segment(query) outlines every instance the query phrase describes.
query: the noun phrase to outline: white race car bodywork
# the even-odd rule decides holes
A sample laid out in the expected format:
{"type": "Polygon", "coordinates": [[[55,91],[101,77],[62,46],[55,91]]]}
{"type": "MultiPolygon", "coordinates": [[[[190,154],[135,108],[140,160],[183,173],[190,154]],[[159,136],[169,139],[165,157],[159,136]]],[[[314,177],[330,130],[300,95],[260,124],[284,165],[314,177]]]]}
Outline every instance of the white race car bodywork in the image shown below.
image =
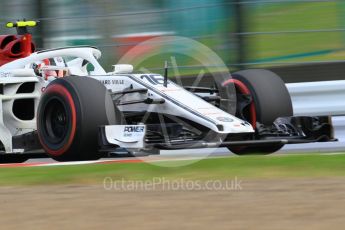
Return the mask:
{"type": "Polygon", "coordinates": [[[34,109],[36,112],[41,94],[41,89],[44,83],[36,77],[0,77],[0,82],[3,86],[3,94],[0,95],[0,140],[5,148],[5,152],[11,153],[12,152],[21,152],[25,150],[21,149],[13,149],[12,144],[12,137],[18,135],[30,132],[36,130],[36,115],[33,116],[32,119],[26,120],[21,119],[16,116],[13,111],[14,105],[14,101],[20,99],[32,99],[34,102],[34,109]],[[20,86],[25,83],[31,83],[35,84],[33,92],[29,93],[17,93],[20,86]]]}
{"type": "MultiPolygon", "coordinates": [[[[73,57],[71,61],[66,62],[66,68],[70,76],[71,75],[90,77],[98,80],[106,86],[113,94],[128,89],[147,89],[147,91],[128,94],[123,95],[119,101],[119,108],[122,112],[131,111],[131,112],[142,111],[165,114],[178,117],[182,117],[208,128],[214,132],[225,136],[232,133],[254,133],[253,127],[248,122],[241,120],[203,100],[194,94],[190,92],[170,81],[164,86],[164,80],[163,76],[156,74],[134,74],[115,68],[114,72],[107,73],[96,60],[101,56],[101,52],[97,49],[92,47],[70,47],[36,52],[27,57],[13,61],[0,67],[0,83],[3,87],[0,97],[0,140],[4,147],[6,153],[18,152],[22,152],[23,150],[13,148],[12,141],[12,137],[36,130],[36,113],[40,98],[42,92],[52,79],[45,80],[42,76],[37,75],[32,68],[33,64],[48,58],[59,57],[73,57]],[[29,99],[33,101],[32,109],[33,113],[31,117],[22,116],[26,118],[22,120],[18,114],[25,113],[21,109],[16,107],[15,101],[19,99],[29,99]],[[148,98],[153,100],[160,100],[165,103],[157,103],[147,104],[143,103],[135,104],[127,104],[121,105],[122,101],[143,100],[148,98]],[[32,90],[20,90],[21,86],[26,84],[29,89],[29,84],[33,85],[32,90]],[[85,61],[93,66],[93,71],[89,72],[84,64],[85,61]],[[16,114],[17,110],[21,111],[16,114]]],[[[121,126],[118,128],[110,128],[107,132],[107,137],[112,136],[121,142],[120,136],[126,133],[118,134],[113,131],[119,132],[125,128],[121,126]]],[[[136,147],[141,146],[137,141],[132,145],[136,147]]],[[[92,96],[92,89],[90,89],[90,96],[92,96]]]]}
{"type": "Polygon", "coordinates": [[[93,77],[99,80],[109,89],[113,92],[120,91],[130,87],[131,84],[135,88],[144,88],[148,89],[147,94],[136,94],[126,95],[123,97],[123,101],[128,101],[136,99],[144,99],[148,97],[154,99],[164,99],[166,103],[160,104],[150,104],[152,105],[143,104],[127,105],[119,106],[120,110],[125,111],[144,111],[160,113],[181,117],[183,117],[203,125],[218,133],[235,133],[254,132],[254,131],[250,124],[237,118],[233,115],[229,114],[207,102],[181,87],[170,81],[169,80],[166,88],[163,84],[154,84],[151,79],[154,79],[159,82],[163,82],[163,76],[155,74],[134,74],[120,75],[116,74],[112,76],[101,76],[93,77]],[[216,126],[222,126],[222,129],[216,126]]]}

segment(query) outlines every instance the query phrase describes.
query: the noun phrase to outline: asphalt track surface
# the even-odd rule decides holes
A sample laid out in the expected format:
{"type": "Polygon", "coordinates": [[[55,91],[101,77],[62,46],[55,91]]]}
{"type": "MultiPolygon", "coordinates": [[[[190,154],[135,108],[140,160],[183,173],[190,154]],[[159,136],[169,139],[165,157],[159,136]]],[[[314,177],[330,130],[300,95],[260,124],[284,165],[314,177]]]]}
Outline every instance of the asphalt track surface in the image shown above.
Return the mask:
{"type": "MultiPolygon", "coordinates": [[[[115,157],[103,158],[97,161],[79,162],[72,162],[60,163],[50,158],[43,158],[31,159],[22,164],[17,164],[12,166],[33,166],[40,165],[38,166],[49,165],[72,165],[77,164],[108,163],[116,163],[146,161],[150,162],[151,161],[179,160],[197,159],[227,156],[236,156],[225,148],[199,149],[181,150],[177,150],[161,151],[160,155],[155,155],[140,157],[115,157]]],[[[294,154],[307,153],[313,154],[316,153],[320,153],[331,154],[345,151],[345,142],[331,142],[329,143],[316,143],[308,144],[288,145],[279,151],[273,154],[278,155],[294,154]]]]}

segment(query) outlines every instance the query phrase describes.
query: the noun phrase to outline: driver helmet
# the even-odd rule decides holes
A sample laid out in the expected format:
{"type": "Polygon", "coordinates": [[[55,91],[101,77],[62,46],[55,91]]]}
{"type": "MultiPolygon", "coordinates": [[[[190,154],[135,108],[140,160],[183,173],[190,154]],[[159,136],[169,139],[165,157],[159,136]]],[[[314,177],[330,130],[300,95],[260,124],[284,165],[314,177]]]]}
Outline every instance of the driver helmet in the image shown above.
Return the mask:
{"type": "MultiPolygon", "coordinates": [[[[61,57],[55,57],[53,58],[43,59],[41,63],[39,64],[38,65],[38,69],[42,69],[45,66],[53,66],[62,67],[66,67],[66,64],[63,58],[61,57]]],[[[51,77],[57,78],[61,78],[65,76],[66,74],[66,70],[62,69],[52,70],[48,70],[50,69],[45,70],[43,69],[45,80],[49,80],[47,79],[51,77]]]]}

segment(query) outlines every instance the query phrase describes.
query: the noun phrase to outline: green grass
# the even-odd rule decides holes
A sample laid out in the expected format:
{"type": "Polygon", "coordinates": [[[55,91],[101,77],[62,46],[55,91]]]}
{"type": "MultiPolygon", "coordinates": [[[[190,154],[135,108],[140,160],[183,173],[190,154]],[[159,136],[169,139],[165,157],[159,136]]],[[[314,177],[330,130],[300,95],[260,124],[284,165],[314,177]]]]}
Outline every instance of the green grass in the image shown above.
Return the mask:
{"type": "MultiPolygon", "coordinates": [[[[66,166],[36,167],[6,168],[0,168],[0,186],[13,185],[32,185],[55,184],[100,184],[105,177],[110,177],[115,180],[121,179],[130,180],[149,180],[155,177],[163,177],[170,180],[182,178],[192,180],[230,179],[235,177],[244,178],[256,178],[260,179],[267,178],[332,177],[341,177],[345,176],[345,155],[284,155],[233,157],[206,159],[186,166],[176,167],[160,167],[156,165],[145,163],[121,163],[66,166]]],[[[170,161],[165,164],[171,164],[170,161]]]]}
{"type": "MultiPolygon", "coordinates": [[[[315,2],[313,3],[301,3],[279,4],[263,4],[259,7],[251,7],[248,11],[250,16],[247,21],[248,23],[247,31],[256,31],[260,32],[275,31],[308,30],[330,29],[343,28],[343,23],[341,19],[344,4],[337,2],[315,2]]],[[[301,54],[311,52],[327,50],[334,50],[344,48],[344,32],[323,32],[321,33],[302,33],[274,35],[262,35],[248,36],[248,52],[250,61],[256,61],[263,59],[284,56],[294,54],[301,54]]],[[[332,54],[322,54],[311,57],[302,57],[286,59],[285,61],[300,61],[323,60],[332,60],[339,59],[336,51],[332,54]]]]}
{"type": "MultiPolygon", "coordinates": [[[[293,33],[248,35],[245,40],[246,62],[293,62],[322,61],[341,60],[345,59],[345,32],[319,32],[315,33],[293,33]]],[[[345,28],[345,1],[333,1],[331,2],[305,2],[261,4],[249,4],[245,5],[245,32],[269,32],[288,31],[317,30],[345,28]]],[[[219,29],[214,29],[215,33],[210,35],[219,35],[214,37],[207,37],[197,40],[211,49],[228,64],[235,64],[237,52],[235,47],[236,39],[232,36],[224,35],[230,32],[234,32],[234,20],[230,17],[209,25],[219,29]]],[[[172,52],[165,53],[167,46],[158,43],[156,51],[162,51],[163,54],[160,53],[151,57],[147,57],[137,56],[138,60],[144,61],[137,65],[133,63],[138,71],[142,66],[148,69],[153,68],[153,69],[163,67],[164,60],[169,60],[174,55],[179,66],[194,65],[210,65],[215,64],[205,59],[201,62],[192,58],[179,54],[176,43],[172,52]]],[[[180,75],[197,75],[201,68],[179,68],[180,75]]],[[[190,50],[187,55],[200,57],[190,50]]],[[[169,71],[170,76],[176,75],[176,72],[169,71]]],[[[111,66],[112,63],[104,63],[104,66],[111,66]]],[[[271,64],[264,64],[258,67],[265,67],[271,64]]],[[[196,33],[190,33],[194,36],[200,36],[196,33]]],[[[163,73],[158,70],[153,72],[163,73]]],[[[209,73],[215,70],[209,69],[209,73]]],[[[150,50],[149,54],[153,54],[150,50]]]]}

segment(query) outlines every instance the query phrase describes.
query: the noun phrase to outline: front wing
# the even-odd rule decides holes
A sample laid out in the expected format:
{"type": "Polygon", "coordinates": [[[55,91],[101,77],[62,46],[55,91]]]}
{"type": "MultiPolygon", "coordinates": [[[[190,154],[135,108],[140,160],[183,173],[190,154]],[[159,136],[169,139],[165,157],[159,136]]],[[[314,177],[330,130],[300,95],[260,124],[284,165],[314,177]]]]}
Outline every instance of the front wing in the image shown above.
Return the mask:
{"type": "MultiPolygon", "coordinates": [[[[147,133],[151,127],[150,125],[122,125],[104,126],[100,127],[99,143],[102,151],[112,151],[118,147],[130,149],[141,149],[145,150],[156,149],[180,149],[203,148],[228,147],[235,146],[267,146],[281,144],[296,144],[316,142],[322,142],[335,141],[333,134],[333,128],[331,122],[331,118],[327,116],[319,117],[313,117],[302,116],[298,117],[285,117],[277,119],[272,126],[266,126],[261,124],[257,124],[257,128],[255,134],[230,134],[222,136],[215,141],[202,139],[193,139],[183,138],[176,136],[172,138],[149,139],[147,133]]],[[[177,124],[167,124],[171,130],[176,130],[181,127],[177,124]]]]}

